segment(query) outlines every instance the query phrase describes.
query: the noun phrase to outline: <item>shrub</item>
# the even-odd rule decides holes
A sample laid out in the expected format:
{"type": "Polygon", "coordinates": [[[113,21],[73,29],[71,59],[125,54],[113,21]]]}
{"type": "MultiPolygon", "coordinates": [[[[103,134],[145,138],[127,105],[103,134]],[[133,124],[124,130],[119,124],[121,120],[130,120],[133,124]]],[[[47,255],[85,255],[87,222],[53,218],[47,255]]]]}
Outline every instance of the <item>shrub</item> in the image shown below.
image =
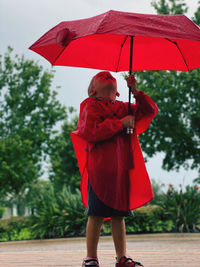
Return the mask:
{"type": "Polygon", "coordinates": [[[22,217],[12,217],[8,219],[4,219],[0,220],[0,241],[5,241],[18,240],[27,239],[27,235],[25,236],[21,235],[25,228],[26,229],[30,227],[30,221],[29,217],[25,217],[21,216],[22,217]]]}
{"type": "Polygon", "coordinates": [[[177,232],[199,232],[200,230],[198,226],[200,222],[200,197],[199,186],[196,185],[192,186],[186,185],[186,190],[184,193],[181,186],[180,192],[174,188],[170,183],[168,188],[167,193],[163,193],[161,199],[158,203],[161,209],[157,209],[154,213],[154,216],[158,219],[163,220],[161,221],[170,220],[173,222],[173,227],[172,231],[177,232]]]}
{"type": "Polygon", "coordinates": [[[86,220],[87,219],[84,213],[84,207],[81,201],[81,195],[80,190],[76,189],[76,192],[72,194],[70,187],[64,186],[61,192],[55,192],[53,185],[52,185],[47,188],[41,193],[40,193],[32,204],[35,212],[31,217],[32,222],[31,231],[32,235],[36,238],[50,238],[59,237],[74,236],[84,234],[85,230],[86,220]]]}
{"type": "MultiPolygon", "coordinates": [[[[151,233],[171,231],[172,227],[172,222],[171,220],[167,220],[163,221],[154,215],[159,209],[160,211],[160,207],[156,205],[151,205],[149,204],[142,207],[138,208],[133,211],[133,215],[135,216],[131,216],[125,217],[126,231],[127,234],[136,233],[151,233]]],[[[103,225],[102,230],[102,234],[110,234],[111,232],[110,225],[110,221],[106,221],[103,225]]]]}

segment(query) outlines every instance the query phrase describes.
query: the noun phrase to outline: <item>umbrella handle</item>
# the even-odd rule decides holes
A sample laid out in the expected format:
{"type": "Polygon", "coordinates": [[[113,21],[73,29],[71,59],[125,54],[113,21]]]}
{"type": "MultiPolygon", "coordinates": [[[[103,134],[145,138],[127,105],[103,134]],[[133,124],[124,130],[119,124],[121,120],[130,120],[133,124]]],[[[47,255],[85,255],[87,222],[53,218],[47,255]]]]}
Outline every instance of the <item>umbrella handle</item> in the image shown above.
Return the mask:
{"type": "Polygon", "coordinates": [[[129,134],[133,134],[135,129],[135,116],[134,118],[134,128],[130,127],[127,127],[126,129],[126,133],[129,134]]]}
{"type": "MultiPolygon", "coordinates": [[[[131,98],[131,87],[129,87],[129,97],[128,110],[128,114],[131,115],[131,104],[130,106],[131,98]]],[[[128,127],[127,128],[127,134],[133,134],[134,128],[128,127]]]]}
{"type": "Polygon", "coordinates": [[[134,129],[129,127],[127,129],[127,134],[133,134],[134,129]]]}

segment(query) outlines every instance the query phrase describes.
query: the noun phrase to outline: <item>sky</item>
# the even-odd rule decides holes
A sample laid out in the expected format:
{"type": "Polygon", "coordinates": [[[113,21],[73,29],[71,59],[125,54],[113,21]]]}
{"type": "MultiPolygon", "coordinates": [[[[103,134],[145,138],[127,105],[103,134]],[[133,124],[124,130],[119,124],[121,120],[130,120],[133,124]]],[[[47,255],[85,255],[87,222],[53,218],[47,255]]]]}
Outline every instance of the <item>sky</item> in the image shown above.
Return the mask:
{"type": "MultiPolygon", "coordinates": [[[[137,13],[152,14],[156,14],[156,10],[151,5],[152,0],[102,0],[98,1],[92,0],[28,0],[20,0],[16,1],[10,0],[0,0],[0,54],[4,54],[9,44],[14,49],[13,54],[24,54],[27,59],[32,59],[36,61],[46,69],[52,69],[56,70],[52,84],[52,90],[58,90],[57,99],[65,106],[72,106],[76,108],[78,115],[80,103],[87,97],[87,89],[91,78],[100,70],[81,68],[77,68],[62,66],[52,66],[49,62],[39,55],[27,48],[41,37],[45,33],[53,27],[63,21],[82,19],[101,14],[109,10],[116,10],[137,13]],[[61,86],[61,89],[56,89],[56,86],[61,86]]],[[[182,184],[184,188],[187,184],[192,184],[192,180],[198,176],[197,170],[184,170],[182,167],[179,172],[173,171],[168,172],[161,169],[164,153],[157,153],[154,157],[150,158],[146,164],[146,166],[150,179],[153,178],[158,182],[166,185],[170,183],[177,187],[182,184]]],[[[110,72],[117,79],[118,89],[120,96],[119,100],[124,101],[128,101],[128,89],[121,73],[110,72]]],[[[198,6],[198,0],[184,0],[189,8],[186,16],[191,19],[198,6]]],[[[56,127],[60,129],[59,123],[56,127]]]]}

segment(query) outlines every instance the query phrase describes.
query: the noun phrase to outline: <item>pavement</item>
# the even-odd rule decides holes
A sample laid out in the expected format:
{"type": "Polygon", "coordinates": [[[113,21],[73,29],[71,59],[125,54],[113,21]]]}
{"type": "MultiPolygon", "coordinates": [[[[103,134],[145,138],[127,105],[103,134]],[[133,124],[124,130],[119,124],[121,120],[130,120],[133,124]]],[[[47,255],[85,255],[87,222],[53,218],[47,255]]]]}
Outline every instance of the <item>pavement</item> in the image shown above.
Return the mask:
{"type": "MultiPolygon", "coordinates": [[[[135,261],[139,261],[146,267],[165,267],[169,266],[184,267],[200,267],[200,233],[156,233],[154,234],[143,234],[127,235],[127,255],[132,257],[135,261]]],[[[86,241],[85,237],[77,238],[67,238],[55,239],[20,241],[0,242],[0,267],[49,267],[72,266],[81,267],[83,257],[86,257],[86,241]]],[[[115,267],[115,254],[114,245],[112,240],[112,236],[100,236],[98,247],[98,255],[100,267],[115,267]]]]}

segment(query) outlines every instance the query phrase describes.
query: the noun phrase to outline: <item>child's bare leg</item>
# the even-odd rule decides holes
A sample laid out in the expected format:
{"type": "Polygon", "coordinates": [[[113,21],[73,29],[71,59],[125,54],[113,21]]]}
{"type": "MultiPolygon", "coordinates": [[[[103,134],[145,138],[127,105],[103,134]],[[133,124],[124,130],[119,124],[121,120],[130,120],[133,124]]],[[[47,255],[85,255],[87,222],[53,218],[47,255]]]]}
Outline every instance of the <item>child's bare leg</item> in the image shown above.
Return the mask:
{"type": "Polygon", "coordinates": [[[104,219],[103,217],[93,216],[88,216],[87,226],[86,228],[87,246],[87,257],[97,257],[97,247],[99,239],[100,232],[103,219],[104,219]]]}
{"type": "MultiPolygon", "coordinates": [[[[112,235],[114,243],[117,256],[117,260],[119,260],[122,256],[126,256],[126,235],[125,222],[123,217],[112,217],[111,220],[111,227],[112,235]]],[[[128,263],[130,261],[129,259],[128,263]]]]}

